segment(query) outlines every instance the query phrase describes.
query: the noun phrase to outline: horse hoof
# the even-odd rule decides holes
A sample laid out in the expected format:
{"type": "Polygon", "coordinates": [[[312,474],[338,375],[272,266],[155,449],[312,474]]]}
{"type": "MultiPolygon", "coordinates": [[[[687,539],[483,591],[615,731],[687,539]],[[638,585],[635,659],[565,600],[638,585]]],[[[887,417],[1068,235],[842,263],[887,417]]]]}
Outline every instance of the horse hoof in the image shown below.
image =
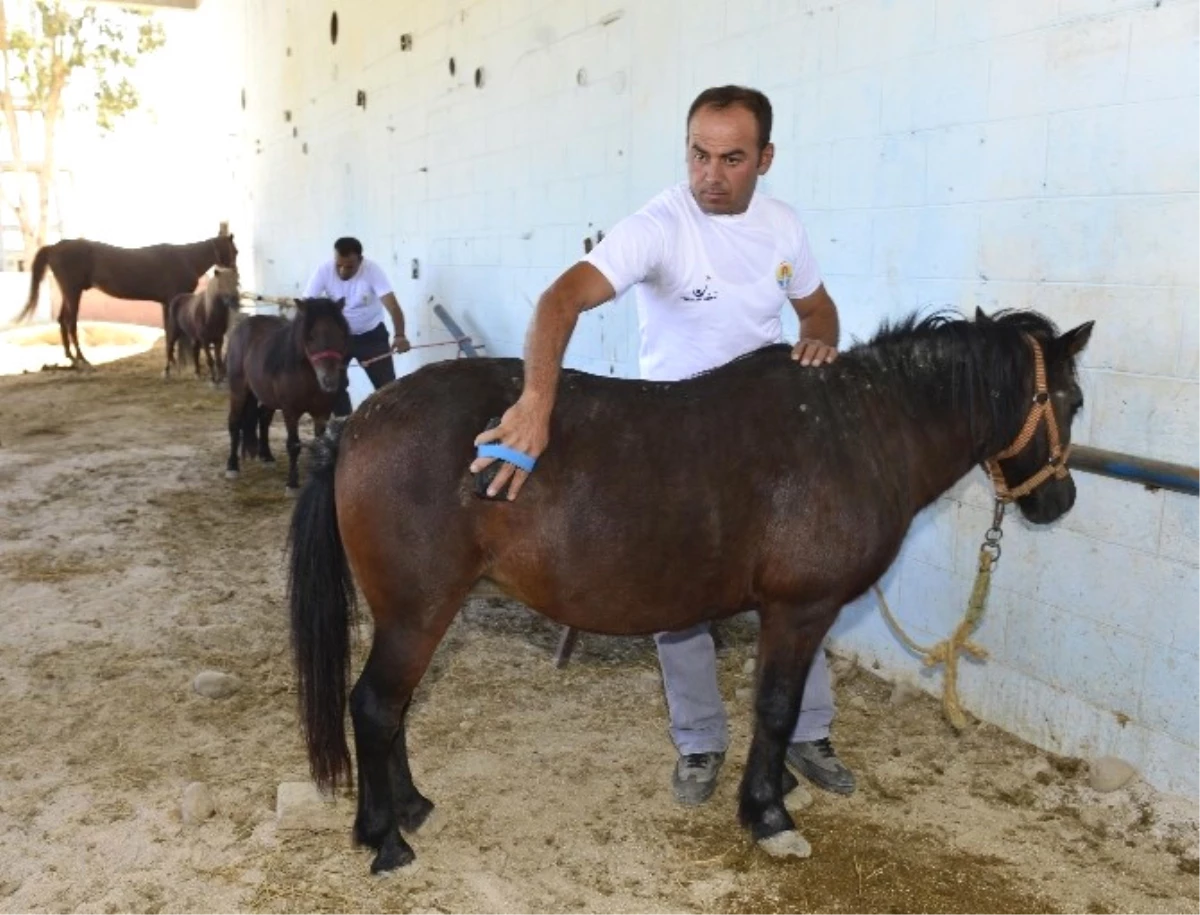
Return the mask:
{"type": "Polygon", "coordinates": [[[415,859],[415,854],[410,847],[393,839],[388,839],[373,860],[370,869],[372,874],[381,874],[390,872],[412,863],[415,859]]]}
{"type": "Polygon", "coordinates": [[[260,457],[260,461],[265,465],[271,465],[275,464],[275,457],[268,455],[260,457]]]}
{"type": "Polygon", "coordinates": [[[239,476],[239,471],[235,470],[226,470],[225,475],[226,480],[237,480],[239,476]]]}
{"type": "Polygon", "coordinates": [[[407,809],[397,815],[397,822],[402,831],[412,833],[422,830],[423,834],[436,835],[442,828],[441,816],[434,813],[434,804],[424,797],[420,797],[409,805],[407,809]]]}
{"type": "Polygon", "coordinates": [[[294,498],[298,496],[300,490],[298,486],[294,487],[289,486],[285,488],[285,495],[289,498],[294,498]]]}
{"type": "Polygon", "coordinates": [[[787,830],[757,841],[757,845],[774,858],[785,858],[792,857],[801,859],[810,857],[812,852],[811,846],[797,830],[787,830]]]}

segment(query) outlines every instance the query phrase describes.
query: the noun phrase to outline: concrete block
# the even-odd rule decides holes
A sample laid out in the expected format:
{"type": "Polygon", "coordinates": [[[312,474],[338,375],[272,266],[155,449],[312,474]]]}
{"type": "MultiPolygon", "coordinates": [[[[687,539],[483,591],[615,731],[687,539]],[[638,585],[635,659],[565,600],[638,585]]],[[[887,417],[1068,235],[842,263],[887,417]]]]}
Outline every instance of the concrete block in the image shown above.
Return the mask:
{"type": "Polygon", "coordinates": [[[1077,110],[1049,116],[1047,187],[1048,194],[1077,195],[1194,193],[1200,185],[1200,153],[1194,138],[1200,134],[1200,110],[1194,97],[1096,109],[1077,110]]]}
{"type": "MultiPolygon", "coordinates": [[[[1136,720],[1140,710],[1140,694],[1147,661],[1147,643],[1139,637],[1117,628],[1096,622],[1075,613],[1065,613],[1055,628],[1063,648],[1056,671],[1056,685],[1114,713],[1122,713],[1136,720]]],[[[1140,608],[1129,607],[1127,611],[1136,616],[1140,608]]]]}
{"type": "Polygon", "coordinates": [[[875,207],[903,207],[918,206],[925,203],[926,162],[925,140],[923,136],[906,134],[881,138],[875,142],[874,183],[874,198],[872,202],[875,207]]]}
{"type": "Polygon", "coordinates": [[[1200,211],[1196,195],[1122,197],[1115,202],[1114,213],[1119,232],[1112,253],[1112,261],[1104,277],[1108,282],[1149,285],[1193,286],[1200,266],[1200,211]]]}
{"type": "MultiPolygon", "coordinates": [[[[1187,323],[1189,310],[1195,310],[1194,291],[1187,288],[1080,284],[1069,283],[1033,285],[1021,298],[1033,308],[1049,316],[1064,330],[1090,320],[1096,323],[1088,346],[1080,356],[1079,365],[1096,370],[1167,376],[1176,375],[1181,342],[1179,333],[1170,329],[1183,327],[1187,323]],[[1143,316],[1147,322],[1164,331],[1148,334],[1130,334],[1127,317],[1135,312],[1143,316]]],[[[1090,411],[1090,405],[1085,403],[1085,412],[1090,411]]]]}
{"type": "MultiPolygon", "coordinates": [[[[1112,17],[1081,21],[1045,31],[1045,83],[1042,89],[1047,111],[1060,111],[1078,108],[1115,104],[1123,100],[1130,35],[1130,23],[1128,17],[1112,17]]],[[[993,74],[993,92],[996,87],[993,74]]]]}
{"type": "Polygon", "coordinates": [[[1157,540],[1162,521],[1164,492],[1149,492],[1143,487],[1131,485],[1123,481],[1078,472],[1074,474],[1078,497],[1073,509],[1058,522],[1063,529],[1075,532],[1089,538],[1127,547],[1145,552],[1157,540]]]}
{"type": "Polygon", "coordinates": [[[983,120],[988,116],[989,86],[989,61],[975,46],[906,58],[884,67],[883,98],[881,118],[881,132],[888,133],[927,129],[983,120]]]}
{"type": "Polygon", "coordinates": [[[1195,497],[1179,493],[1164,492],[1160,495],[1164,503],[1163,511],[1159,553],[1166,560],[1194,567],[1198,564],[1198,543],[1200,543],[1200,515],[1195,497]]]}
{"type": "Polygon", "coordinates": [[[1100,198],[1088,199],[1025,201],[983,204],[981,210],[979,272],[990,280],[1031,280],[1037,282],[1104,282],[1113,280],[1119,201],[1100,198]]]}
{"type": "MultiPolygon", "coordinates": [[[[874,136],[879,129],[882,86],[880,70],[872,66],[825,77],[819,84],[816,118],[811,139],[840,139],[850,137],[874,136]]],[[[802,139],[806,141],[811,138],[802,135],[802,139]]]]}
{"type": "Polygon", "coordinates": [[[1170,379],[1098,373],[1092,397],[1093,428],[1098,446],[1160,460],[1194,464],[1200,445],[1196,419],[1200,409],[1200,390],[1195,383],[1170,379]]]}
{"type": "Polygon", "coordinates": [[[833,209],[865,208],[873,205],[875,197],[876,170],[878,151],[878,141],[874,136],[839,140],[828,144],[830,148],[828,204],[833,209]]]}
{"type": "Polygon", "coordinates": [[[908,278],[962,278],[973,276],[976,269],[980,230],[977,209],[972,205],[964,205],[921,209],[910,208],[877,212],[874,221],[873,264],[876,272],[883,275],[897,274],[908,278]]]}
{"type": "MultiPolygon", "coordinates": [[[[1197,655],[1196,645],[1186,649],[1163,649],[1152,647],[1146,659],[1145,674],[1140,697],[1139,721],[1145,725],[1193,746],[1200,744],[1200,717],[1195,713],[1200,704],[1200,660],[1197,655]]],[[[1186,612],[1184,608],[1177,608],[1178,612],[1186,612]]]]}
{"type": "Polygon", "coordinates": [[[1062,622],[1064,613],[1048,604],[1004,589],[995,589],[990,603],[1004,603],[1006,610],[1005,631],[1002,657],[1005,663],[1013,668],[1048,684],[1059,685],[1059,668],[1064,648],[1062,641],[1062,622]]]}
{"type": "Polygon", "coordinates": [[[1144,779],[1162,790],[1194,798],[1200,793],[1200,768],[1196,764],[1198,753],[1197,744],[1182,742],[1158,731],[1147,731],[1144,742],[1143,761],[1140,767],[1144,779]]]}
{"type": "Polygon", "coordinates": [[[916,55],[931,49],[935,41],[936,3],[932,0],[907,0],[901,3],[890,0],[861,0],[841,6],[837,34],[837,69],[843,71],[916,55]]]}
{"type": "Polygon", "coordinates": [[[987,152],[987,125],[970,125],[937,129],[924,134],[927,166],[925,194],[928,204],[957,203],[980,200],[985,196],[984,169],[987,152]]]}
{"type": "Polygon", "coordinates": [[[1178,97],[1195,97],[1198,90],[1197,74],[1200,70],[1200,42],[1196,39],[1200,29],[1200,10],[1194,2],[1180,2],[1149,6],[1141,4],[1132,16],[1128,69],[1124,99],[1129,102],[1178,97]]]}
{"type": "Polygon", "coordinates": [[[1012,0],[982,3],[977,0],[938,0],[936,40],[941,47],[985,41],[1014,34],[1039,30],[1056,22],[1057,12],[1055,5],[1041,0],[1012,0]]]}

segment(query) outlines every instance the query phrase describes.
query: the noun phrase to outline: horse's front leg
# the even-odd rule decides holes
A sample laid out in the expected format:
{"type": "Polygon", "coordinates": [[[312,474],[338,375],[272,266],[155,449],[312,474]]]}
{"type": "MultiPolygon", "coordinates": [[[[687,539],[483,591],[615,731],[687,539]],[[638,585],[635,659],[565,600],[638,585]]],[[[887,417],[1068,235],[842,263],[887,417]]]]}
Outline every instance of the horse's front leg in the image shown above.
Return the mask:
{"type": "Polygon", "coordinates": [[[215,387],[217,384],[217,373],[211,343],[205,342],[203,345],[206,362],[210,377],[211,384],[215,387]]]}
{"type": "Polygon", "coordinates": [[[215,383],[219,384],[220,382],[224,381],[226,374],[223,349],[224,334],[215,341],[215,383]]]}
{"type": "Polygon", "coordinates": [[[812,661],[839,607],[828,604],[793,605],[768,602],[760,612],[761,622],[758,649],[758,680],[755,708],[756,718],[754,734],[740,789],[739,818],[763,849],[776,856],[809,857],[812,848],[799,832],[784,805],[783,797],[796,781],[786,770],[785,756],[800,710],[803,688],[812,661]]]}
{"type": "Polygon", "coordinates": [[[289,463],[286,491],[289,496],[298,495],[299,487],[298,463],[301,450],[301,445],[299,433],[299,424],[300,414],[285,409],[284,416],[287,437],[286,444],[289,463]]]}

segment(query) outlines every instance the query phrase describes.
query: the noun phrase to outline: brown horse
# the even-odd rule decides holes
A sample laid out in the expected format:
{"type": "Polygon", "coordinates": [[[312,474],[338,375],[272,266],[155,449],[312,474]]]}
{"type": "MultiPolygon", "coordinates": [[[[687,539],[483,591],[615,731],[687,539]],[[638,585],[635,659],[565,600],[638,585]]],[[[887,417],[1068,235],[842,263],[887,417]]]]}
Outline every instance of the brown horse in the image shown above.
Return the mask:
{"type": "Polygon", "coordinates": [[[373,872],[411,862],[414,852],[397,830],[417,830],[433,807],[411,781],[404,723],[411,697],[448,626],[475,583],[484,579],[560,624],[605,634],[641,634],[678,629],[755,608],[760,616],[756,724],[740,790],[739,819],[769,852],[802,856],[809,852],[782,800],[796,781],[784,764],[810,662],[840,609],[879,579],[895,559],[913,517],[977,464],[994,456],[1009,487],[1034,478],[1013,496],[1026,519],[1047,524],[1072,508],[1076,490],[1063,462],[1072,420],[1083,401],[1073,362],[1091,334],[1090,322],[1059,337],[1048,319],[1027,311],[990,318],[905,320],[821,368],[799,369],[786,346],[768,347],[692,379],[671,383],[619,380],[566,371],[562,376],[547,449],[515,503],[476,498],[469,468],[475,435],[516,400],[523,386],[522,363],[511,359],[466,360],[429,365],[373,394],[347,421],[335,421],[314,450],[312,471],[291,521],[289,598],[302,719],[313,776],[324,787],[350,774],[344,727],[349,641],[356,579],[376,621],[369,657],[349,697],[359,773],[355,839],[376,849],[373,872]]]}
{"type": "Polygon", "coordinates": [[[212,276],[202,292],[182,294],[174,297],[169,304],[166,328],[166,365],[163,377],[169,377],[171,369],[175,364],[176,343],[185,342],[191,347],[196,377],[200,376],[199,353],[203,349],[212,382],[215,386],[224,376],[223,347],[231,312],[239,309],[237,268],[216,267],[212,276]]]}
{"type": "Polygon", "coordinates": [[[322,435],[338,394],[349,344],[349,328],[343,314],[344,300],[314,299],[296,300],[297,314],[293,320],[272,316],[252,316],[241,322],[230,336],[227,360],[230,400],[228,419],[230,450],[226,473],[228,479],[237,479],[239,443],[243,458],[257,457],[267,464],[274,461],[268,442],[269,427],[276,410],[283,412],[286,427],[289,464],[286,490],[293,495],[298,491],[299,419],[306,413],[312,416],[316,435],[322,435]]]}
{"type": "Polygon", "coordinates": [[[62,292],[62,305],[58,319],[65,354],[75,367],[89,365],[80,349],[77,330],[80,299],[85,290],[95,287],[116,298],[161,302],[165,329],[169,302],[175,295],[194,291],[201,276],[212,266],[235,267],[238,253],[231,234],[221,234],[207,240],[184,245],[162,244],[134,249],[123,248],[83,239],[66,239],[40,248],[34,258],[29,300],[17,320],[24,320],[36,309],[39,288],[47,268],[52,271],[62,292]]]}

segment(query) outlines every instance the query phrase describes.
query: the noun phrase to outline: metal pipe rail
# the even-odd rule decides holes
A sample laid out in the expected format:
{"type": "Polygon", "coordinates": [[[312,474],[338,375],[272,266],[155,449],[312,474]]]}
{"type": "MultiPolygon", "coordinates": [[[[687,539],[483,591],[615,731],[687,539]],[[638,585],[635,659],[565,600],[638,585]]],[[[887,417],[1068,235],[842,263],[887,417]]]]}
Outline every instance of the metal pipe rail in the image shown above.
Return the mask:
{"type": "Polygon", "coordinates": [[[1143,485],[1150,489],[1164,489],[1194,496],[1200,494],[1200,470],[1185,465],[1155,460],[1088,446],[1076,445],[1072,449],[1068,464],[1072,469],[1143,485]]]}

